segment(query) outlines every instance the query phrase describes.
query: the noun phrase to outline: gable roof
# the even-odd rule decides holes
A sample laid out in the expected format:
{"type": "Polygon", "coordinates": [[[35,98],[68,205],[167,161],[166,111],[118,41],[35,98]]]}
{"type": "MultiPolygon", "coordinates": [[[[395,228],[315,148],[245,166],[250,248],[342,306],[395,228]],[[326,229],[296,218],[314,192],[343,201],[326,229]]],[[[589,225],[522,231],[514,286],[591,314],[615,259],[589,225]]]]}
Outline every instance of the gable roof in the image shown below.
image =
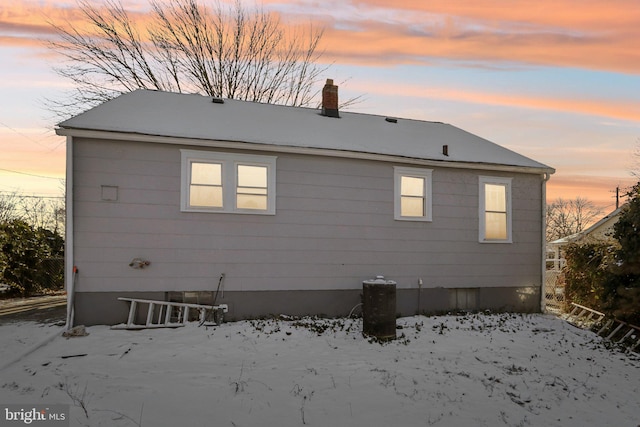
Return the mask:
{"type": "Polygon", "coordinates": [[[255,149],[284,150],[307,149],[322,150],[332,155],[353,157],[376,155],[397,157],[458,167],[486,167],[490,169],[514,169],[535,173],[554,173],[554,169],[449,124],[397,118],[395,123],[384,116],[346,112],[340,112],[340,119],[322,116],[319,109],[286,106],[225,99],[223,103],[214,103],[212,97],[193,94],[182,94],[148,90],[137,90],[122,95],[60,123],[56,132],[60,135],[98,137],[116,139],[161,140],[157,138],[168,138],[175,143],[217,146],[216,141],[222,141],[249,144],[255,149]],[[448,156],[443,153],[443,145],[448,145],[448,156]]]}
{"type": "Polygon", "coordinates": [[[622,211],[626,204],[625,203],[596,222],[584,230],[582,231],[547,243],[550,245],[560,246],[571,243],[587,239],[590,235],[598,233],[603,235],[612,229],[613,225],[617,222],[622,211]]]}

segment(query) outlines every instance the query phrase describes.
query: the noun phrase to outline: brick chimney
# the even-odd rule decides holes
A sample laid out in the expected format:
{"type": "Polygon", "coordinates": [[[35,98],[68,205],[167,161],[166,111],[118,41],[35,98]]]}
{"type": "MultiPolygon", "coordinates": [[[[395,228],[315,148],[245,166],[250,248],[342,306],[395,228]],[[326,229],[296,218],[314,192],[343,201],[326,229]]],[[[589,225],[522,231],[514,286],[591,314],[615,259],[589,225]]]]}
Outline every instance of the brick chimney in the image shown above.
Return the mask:
{"type": "Polygon", "coordinates": [[[333,79],[327,79],[322,91],[322,115],[329,117],[339,118],[338,105],[338,86],[333,84],[333,79]]]}

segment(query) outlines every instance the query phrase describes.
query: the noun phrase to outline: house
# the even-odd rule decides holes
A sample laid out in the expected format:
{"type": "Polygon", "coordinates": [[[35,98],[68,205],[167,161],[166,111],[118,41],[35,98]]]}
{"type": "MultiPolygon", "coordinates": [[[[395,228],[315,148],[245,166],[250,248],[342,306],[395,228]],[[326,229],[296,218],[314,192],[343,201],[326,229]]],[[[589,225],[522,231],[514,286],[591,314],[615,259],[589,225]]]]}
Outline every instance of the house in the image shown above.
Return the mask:
{"type": "Polygon", "coordinates": [[[618,220],[624,205],[623,205],[607,215],[581,232],[570,235],[547,243],[545,290],[545,306],[550,309],[565,310],[565,286],[563,270],[566,264],[564,253],[566,246],[573,244],[602,243],[613,243],[613,227],[618,220]]]}
{"type": "Polygon", "coordinates": [[[215,301],[229,305],[228,319],[240,319],[276,314],[346,316],[361,301],[362,281],[381,275],[397,283],[397,312],[402,315],[463,309],[486,309],[534,312],[540,310],[544,275],[544,230],[545,184],[554,169],[448,124],[338,111],[337,87],[329,79],[323,90],[323,109],[290,107],[145,90],[125,94],[59,124],[56,132],[67,137],[68,168],[67,283],[76,324],[115,324],[127,319],[127,305],[117,297],[160,299],[216,291],[220,277],[225,279],[215,301]]]}
{"type": "Polygon", "coordinates": [[[563,248],[570,244],[606,243],[610,243],[614,242],[613,235],[613,227],[617,222],[623,209],[624,205],[622,205],[593,224],[589,227],[582,231],[547,243],[547,270],[561,270],[564,265],[564,257],[563,248]]]}

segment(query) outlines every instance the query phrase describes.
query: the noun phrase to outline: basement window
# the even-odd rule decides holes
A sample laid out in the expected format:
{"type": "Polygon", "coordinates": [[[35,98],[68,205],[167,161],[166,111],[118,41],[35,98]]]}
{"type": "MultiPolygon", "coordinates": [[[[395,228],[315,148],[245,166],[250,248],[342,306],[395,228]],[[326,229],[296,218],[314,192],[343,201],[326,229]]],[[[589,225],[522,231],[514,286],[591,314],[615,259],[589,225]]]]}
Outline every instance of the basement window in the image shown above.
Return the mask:
{"type": "Polygon", "coordinates": [[[459,310],[470,311],[477,310],[478,306],[477,302],[478,298],[479,288],[454,288],[449,290],[449,308],[452,310],[459,310]]]}
{"type": "Polygon", "coordinates": [[[479,241],[482,243],[512,243],[511,192],[511,178],[479,176],[479,241]]]}
{"type": "Polygon", "coordinates": [[[249,155],[190,150],[181,150],[182,163],[181,182],[181,210],[188,212],[208,212],[254,214],[275,214],[275,187],[276,157],[270,156],[249,155]]]}
{"type": "Polygon", "coordinates": [[[417,221],[432,221],[431,195],[432,179],[432,170],[428,169],[424,169],[400,167],[394,167],[394,217],[396,220],[417,221]]]}

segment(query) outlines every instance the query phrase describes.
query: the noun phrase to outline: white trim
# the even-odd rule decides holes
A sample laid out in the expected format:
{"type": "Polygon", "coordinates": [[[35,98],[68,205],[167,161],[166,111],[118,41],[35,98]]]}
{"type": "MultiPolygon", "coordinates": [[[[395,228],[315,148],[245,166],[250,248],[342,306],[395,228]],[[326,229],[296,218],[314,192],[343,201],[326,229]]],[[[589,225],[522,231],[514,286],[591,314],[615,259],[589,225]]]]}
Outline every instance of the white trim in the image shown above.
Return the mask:
{"type": "Polygon", "coordinates": [[[479,243],[512,243],[512,196],[512,178],[508,177],[479,176],[479,190],[478,194],[479,204],[479,243]],[[487,184],[501,185],[505,186],[506,208],[506,229],[507,235],[506,239],[487,239],[485,225],[486,227],[485,190],[485,185],[487,184]]]}
{"type": "Polygon", "coordinates": [[[196,146],[215,148],[250,150],[298,154],[317,155],[333,157],[348,158],[410,164],[422,166],[441,167],[464,169],[482,169],[480,170],[539,174],[544,173],[554,174],[556,169],[548,168],[473,162],[436,160],[406,157],[400,156],[341,150],[305,147],[299,147],[270,144],[265,144],[223,140],[213,140],[152,135],[110,131],[102,131],[68,128],[56,128],[56,135],[71,135],[75,137],[118,140],[196,146]]]}
{"type": "Polygon", "coordinates": [[[227,213],[263,215],[276,215],[276,156],[270,156],[226,153],[211,151],[181,149],[181,211],[188,212],[227,213]],[[189,205],[190,177],[190,163],[196,161],[222,164],[222,170],[223,208],[215,208],[193,207],[189,205]],[[267,209],[263,210],[251,209],[241,209],[236,207],[237,171],[237,165],[263,166],[267,168],[267,209]]]}
{"type": "Polygon", "coordinates": [[[74,326],[74,298],[75,294],[74,271],[74,233],[73,210],[73,193],[74,189],[73,182],[73,136],[66,136],[66,152],[65,213],[65,286],[67,294],[67,309],[66,328],[68,329],[74,326]]]}
{"type": "Polygon", "coordinates": [[[419,221],[428,222],[432,221],[432,174],[433,170],[429,169],[413,168],[394,166],[394,220],[411,221],[419,221]],[[424,178],[424,216],[419,217],[411,216],[402,216],[401,211],[401,200],[402,196],[401,191],[401,177],[406,176],[420,178],[424,178]]]}
{"type": "Polygon", "coordinates": [[[542,176],[541,191],[541,220],[542,224],[541,237],[541,249],[542,255],[541,270],[540,293],[541,304],[540,302],[541,312],[546,313],[546,294],[545,296],[546,288],[547,256],[546,233],[546,183],[550,178],[550,174],[546,173],[542,176]]]}

